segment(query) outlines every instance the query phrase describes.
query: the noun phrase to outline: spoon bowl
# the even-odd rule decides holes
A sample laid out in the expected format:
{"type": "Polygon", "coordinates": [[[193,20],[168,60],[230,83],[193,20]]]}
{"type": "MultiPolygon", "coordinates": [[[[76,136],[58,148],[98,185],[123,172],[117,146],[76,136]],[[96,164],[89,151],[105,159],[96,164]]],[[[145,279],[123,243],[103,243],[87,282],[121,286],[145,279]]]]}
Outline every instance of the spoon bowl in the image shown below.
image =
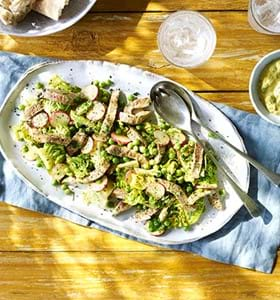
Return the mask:
{"type": "Polygon", "coordinates": [[[191,115],[189,109],[184,101],[176,92],[171,89],[168,89],[163,86],[161,81],[154,86],[151,91],[150,95],[152,100],[154,104],[154,107],[157,113],[166,121],[173,126],[178,128],[184,131],[191,133],[191,115]]]}

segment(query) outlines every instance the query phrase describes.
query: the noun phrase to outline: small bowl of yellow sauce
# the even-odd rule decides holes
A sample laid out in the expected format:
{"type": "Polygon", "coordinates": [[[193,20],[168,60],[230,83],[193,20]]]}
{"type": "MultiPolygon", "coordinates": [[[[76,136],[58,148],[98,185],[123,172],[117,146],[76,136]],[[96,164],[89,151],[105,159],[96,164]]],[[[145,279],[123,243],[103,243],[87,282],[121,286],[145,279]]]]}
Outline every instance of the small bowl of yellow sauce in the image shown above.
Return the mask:
{"type": "Polygon", "coordinates": [[[268,54],[259,61],[254,68],[250,78],[249,89],[250,98],[253,105],[256,111],[261,117],[267,121],[276,125],[280,126],[280,50],[277,50],[268,54]]]}

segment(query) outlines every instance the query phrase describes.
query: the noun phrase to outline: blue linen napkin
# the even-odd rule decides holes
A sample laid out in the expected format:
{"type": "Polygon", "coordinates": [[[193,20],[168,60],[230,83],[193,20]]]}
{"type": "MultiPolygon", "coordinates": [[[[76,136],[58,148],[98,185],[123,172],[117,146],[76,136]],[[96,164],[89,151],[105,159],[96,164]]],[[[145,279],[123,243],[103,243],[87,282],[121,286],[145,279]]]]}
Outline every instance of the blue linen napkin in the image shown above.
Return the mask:
{"type": "MultiPolygon", "coordinates": [[[[250,194],[253,198],[258,199],[267,209],[263,219],[269,218],[272,214],[272,219],[267,222],[260,218],[252,219],[243,206],[230,222],[217,232],[201,240],[187,244],[162,246],[182,251],[189,251],[210,259],[268,273],[272,272],[280,241],[280,189],[270,184],[263,176],[252,169],[251,171],[250,194]]],[[[222,105],[217,105],[234,123],[244,140],[249,154],[272,170],[280,173],[280,128],[263,121],[260,117],[222,105]]],[[[0,201],[24,208],[57,216],[82,225],[97,228],[130,239],[146,242],[99,225],[53,203],[26,186],[14,173],[0,154],[0,201]]],[[[50,59],[27,56],[4,52],[0,52],[0,105],[10,89],[27,69],[33,65],[50,59]]]]}

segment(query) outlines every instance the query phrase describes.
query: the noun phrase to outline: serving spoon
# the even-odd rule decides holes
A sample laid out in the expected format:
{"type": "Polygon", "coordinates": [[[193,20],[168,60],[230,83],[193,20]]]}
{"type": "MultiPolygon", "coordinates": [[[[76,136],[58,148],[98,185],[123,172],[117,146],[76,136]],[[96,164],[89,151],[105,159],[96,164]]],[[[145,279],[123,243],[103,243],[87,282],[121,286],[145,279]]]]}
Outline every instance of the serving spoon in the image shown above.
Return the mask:
{"type": "Polygon", "coordinates": [[[220,134],[214,131],[205,125],[203,123],[199,117],[197,112],[195,108],[190,94],[185,90],[179,86],[171,82],[167,81],[163,81],[158,83],[158,87],[167,89],[175,91],[180,97],[184,99],[190,111],[192,121],[209,132],[212,135],[216,138],[220,140],[229,147],[249,162],[253,166],[267,177],[267,179],[277,186],[280,186],[280,174],[275,173],[268,169],[260,163],[251,157],[247,154],[237,148],[229,142],[220,134]]]}
{"type": "Polygon", "coordinates": [[[156,112],[166,121],[173,126],[183,131],[187,135],[192,136],[196,143],[197,143],[203,148],[205,152],[224,176],[238,195],[251,216],[256,217],[260,216],[262,212],[262,208],[248,195],[244,192],[228,174],[220,164],[216,158],[210,150],[203,144],[194,131],[192,126],[192,122],[191,118],[190,111],[185,101],[172,89],[164,88],[161,83],[160,83],[153,86],[151,90],[150,95],[154,105],[156,112]]]}

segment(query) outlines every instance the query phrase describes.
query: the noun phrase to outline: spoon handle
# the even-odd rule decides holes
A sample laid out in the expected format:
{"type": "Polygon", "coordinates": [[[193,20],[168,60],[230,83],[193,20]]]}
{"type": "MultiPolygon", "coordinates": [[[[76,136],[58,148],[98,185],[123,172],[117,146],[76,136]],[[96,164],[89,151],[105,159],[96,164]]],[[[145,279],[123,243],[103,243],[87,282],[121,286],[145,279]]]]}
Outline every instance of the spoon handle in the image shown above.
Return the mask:
{"type": "Polygon", "coordinates": [[[195,134],[193,134],[193,137],[198,144],[203,148],[206,154],[213,162],[220,171],[223,174],[234,190],[240,198],[249,213],[252,217],[256,217],[260,216],[262,212],[262,208],[246,193],[244,192],[228,174],[224,169],[219,163],[218,161],[211,151],[209,151],[207,147],[203,144],[195,134]]]}
{"type": "Polygon", "coordinates": [[[277,186],[279,186],[280,184],[280,174],[278,174],[270,170],[247,154],[243,152],[230,143],[226,140],[219,134],[218,134],[206,126],[202,124],[198,124],[196,121],[195,123],[199,125],[205,129],[210,133],[212,134],[233,150],[245,159],[253,166],[258,170],[264,174],[271,182],[277,186]]]}

